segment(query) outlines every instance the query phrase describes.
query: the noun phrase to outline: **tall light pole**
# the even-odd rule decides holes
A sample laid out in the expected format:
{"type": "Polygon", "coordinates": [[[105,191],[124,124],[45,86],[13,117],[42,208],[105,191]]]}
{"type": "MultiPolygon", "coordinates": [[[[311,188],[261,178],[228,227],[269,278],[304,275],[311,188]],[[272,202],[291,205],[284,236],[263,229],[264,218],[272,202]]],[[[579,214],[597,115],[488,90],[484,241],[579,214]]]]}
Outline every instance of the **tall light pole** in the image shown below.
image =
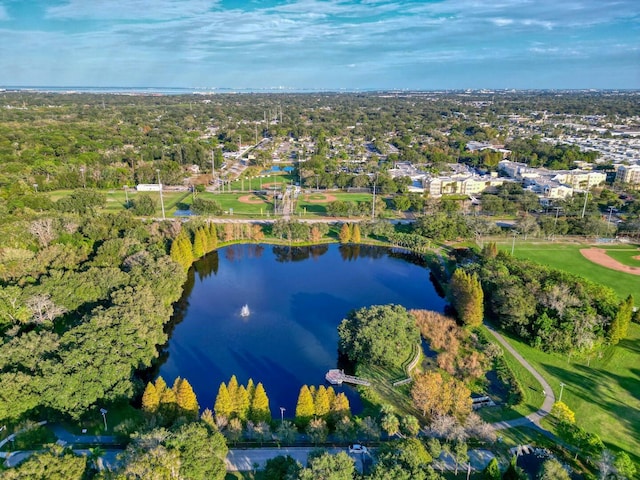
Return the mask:
{"type": "Polygon", "coordinates": [[[562,401],[563,389],[566,384],[561,382],[560,385],[561,390],[559,396],[558,402],[560,402],[562,401]]]}
{"type": "Polygon", "coordinates": [[[215,189],[215,163],[214,156],[214,152],[212,149],[211,154],[212,173],[212,183],[214,183],[214,191],[215,189]]]}
{"type": "Polygon", "coordinates": [[[588,188],[587,186],[587,190],[585,192],[585,199],[582,211],[581,218],[584,218],[586,210],[587,202],[589,194],[588,188]]]}
{"type": "Polygon", "coordinates": [[[158,182],[160,190],[160,196],[162,212],[162,217],[164,221],[166,218],[165,213],[165,209],[163,200],[162,185],[160,178],[160,171],[161,170],[157,169],[158,182]]]}
{"type": "Polygon", "coordinates": [[[511,255],[515,254],[514,253],[515,243],[516,236],[518,233],[515,229],[513,232],[513,239],[512,244],[511,255]]]}
{"type": "Polygon", "coordinates": [[[102,408],[101,407],[100,412],[102,415],[104,422],[104,426],[106,432],[107,430],[107,426],[106,413],[108,412],[106,409],[102,408]]]}
{"type": "Polygon", "coordinates": [[[129,186],[125,185],[123,187],[125,194],[126,200],[126,204],[127,208],[129,206],[128,193],[128,187],[129,186]]]}
{"type": "Polygon", "coordinates": [[[83,188],[87,189],[86,188],[85,170],[85,168],[84,167],[80,167],[80,169],[79,169],[81,173],[83,182],[83,188]]]}
{"type": "Polygon", "coordinates": [[[611,219],[612,213],[615,208],[616,207],[610,206],[608,207],[609,213],[608,220],[608,224],[609,230],[611,227],[611,219]]]}
{"type": "Polygon", "coordinates": [[[284,413],[286,409],[284,407],[280,407],[281,417],[281,424],[283,423],[284,417],[284,413]]]}
{"type": "Polygon", "coordinates": [[[376,195],[376,191],[377,175],[375,179],[374,178],[373,191],[372,210],[372,219],[375,220],[375,209],[376,195]]]}

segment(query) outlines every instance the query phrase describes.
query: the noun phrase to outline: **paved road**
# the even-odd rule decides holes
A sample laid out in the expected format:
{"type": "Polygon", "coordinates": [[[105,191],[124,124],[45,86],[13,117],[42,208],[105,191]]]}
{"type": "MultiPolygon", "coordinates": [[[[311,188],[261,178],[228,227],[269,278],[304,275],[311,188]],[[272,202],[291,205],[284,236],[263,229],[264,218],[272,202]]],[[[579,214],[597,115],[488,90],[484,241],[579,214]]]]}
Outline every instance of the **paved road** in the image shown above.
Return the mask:
{"type": "MultiPolygon", "coordinates": [[[[290,456],[302,464],[306,466],[309,453],[316,449],[308,447],[285,447],[281,448],[265,448],[243,449],[230,449],[225,461],[228,471],[247,471],[252,470],[257,467],[259,469],[264,468],[267,460],[280,456],[290,456]]],[[[349,454],[355,461],[356,468],[361,472],[363,467],[363,460],[368,463],[370,462],[370,457],[362,454],[349,454]]],[[[347,452],[347,448],[328,448],[327,451],[333,455],[342,451],[347,452]]]]}
{"type": "Polygon", "coordinates": [[[541,427],[540,420],[548,415],[555,401],[555,395],[550,385],[522,356],[506,341],[504,337],[500,334],[490,325],[486,323],[484,324],[490,332],[502,346],[514,356],[518,361],[522,365],[540,382],[545,396],[543,404],[539,410],[525,417],[507,421],[497,422],[491,425],[497,430],[523,426],[536,427],[546,435],[555,438],[550,432],[541,427]]]}
{"type": "MultiPolygon", "coordinates": [[[[315,449],[307,447],[285,447],[280,449],[274,448],[231,449],[228,454],[226,460],[227,471],[247,471],[252,470],[257,467],[259,469],[264,468],[267,460],[280,456],[284,456],[289,455],[303,465],[307,464],[308,454],[315,449]]],[[[484,469],[495,455],[491,451],[477,449],[469,451],[471,468],[479,471],[484,469]]],[[[441,470],[455,470],[455,462],[452,457],[444,453],[440,457],[434,464],[434,468],[441,470]]],[[[355,464],[358,471],[362,472],[364,462],[368,468],[371,464],[371,455],[349,454],[355,460],[355,464]]],[[[331,454],[335,454],[342,451],[347,451],[346,448],[330,448],[326,450],[331,454]]],[[[459,468],[466,469],[466,466],[459,468]]]]}

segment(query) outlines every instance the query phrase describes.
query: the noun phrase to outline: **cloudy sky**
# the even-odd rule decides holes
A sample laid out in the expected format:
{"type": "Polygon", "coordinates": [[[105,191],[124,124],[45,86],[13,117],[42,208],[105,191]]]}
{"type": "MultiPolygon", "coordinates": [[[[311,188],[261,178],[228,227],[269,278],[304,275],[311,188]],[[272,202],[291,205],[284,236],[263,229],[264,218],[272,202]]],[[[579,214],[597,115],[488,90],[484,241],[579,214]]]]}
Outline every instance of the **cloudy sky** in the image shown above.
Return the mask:
{"type": "Polygon", "coordinates": [[[332,89],[580,88],[640,88],[640,0],[208,0],[0,0],[0,85],[197,87],[332,89]]]}

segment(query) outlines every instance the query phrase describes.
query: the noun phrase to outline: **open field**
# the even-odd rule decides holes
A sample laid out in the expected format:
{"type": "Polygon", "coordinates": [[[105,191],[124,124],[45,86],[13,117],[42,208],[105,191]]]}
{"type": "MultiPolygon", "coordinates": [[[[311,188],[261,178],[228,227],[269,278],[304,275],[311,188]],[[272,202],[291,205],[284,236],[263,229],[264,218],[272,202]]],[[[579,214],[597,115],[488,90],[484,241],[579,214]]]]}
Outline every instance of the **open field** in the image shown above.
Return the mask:
{"type": "MultiPolygon", "coordinates": [[[[583,248],[589,248],[585,245],[550,243],[516,242],[514,252],[516,257],[529,259],[542,264],[582,276],[594,282],[608,286],[614,290],[622,300],[630,294],[634,295],[636,304],[640,303],[640,276],[616,271],[598,265],[585,259],[579,251],[583,248]]],[[[640,254],[628,250],[635,247],[628,245],[623,248],[617,246],[597,245],[598,248],[606,249],[608,253],[613,252],[612,257],[626,264],[630,264],[632,256],[640,254]]],[[[511,252],[511,241],[499,245],[500,249],[511,252]]]]}
{"type": "Polygon", "coordinates": [[[600,435],[606,446],[614,451],[624,450],[635,458],[636,462],[640,461],[640,374],[640,325],[630,324],[628,337],[616,346],[607,348],[599,358],[587,359],[569,359],[565,356],[541,352],[509,336],[509,341],[547,380],[552,386],[557,399],[560,393],[560,383],[565,383],[562,399],[576,414],[577,423],[584,428],[600,435]]]}
{"type": "Polygon", "coordinates": [[[326,207],[329,202],[323,203],[319,201],[319,196],[325,196],[330,195],[336,199],[346,202],[371,202],[372,198],[372,194],[362,193],[351,193],[329,192],[319,191],[321,192],[311,194],[308,200],[304,200],[304,195],[298,199],[296,207],[296,213],[300,213],[326,215],[326,207]],[[318,198],[314,198],[317,194],[318,198]]]}

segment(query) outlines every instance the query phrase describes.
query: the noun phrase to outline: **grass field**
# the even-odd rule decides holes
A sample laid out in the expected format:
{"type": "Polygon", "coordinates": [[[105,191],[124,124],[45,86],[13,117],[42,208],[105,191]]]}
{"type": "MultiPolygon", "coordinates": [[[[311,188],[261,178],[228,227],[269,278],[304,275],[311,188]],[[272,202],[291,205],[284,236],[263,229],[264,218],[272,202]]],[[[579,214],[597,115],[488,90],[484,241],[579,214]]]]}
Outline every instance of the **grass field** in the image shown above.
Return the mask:
{"type": "MultiPolygon", "coordinates": [[[[304,195],[299,198],[296,207],[296,213],[301,213],[322,215],[326,215],[327,212],[326,207],[329,203],[316,203],[312,201],[304,200],[304,195]]],[[[326,195],[330,195],[341,201],[348,202],[371,202],[372,198],[372,194],[362,193],[345,193],[327,192],[326,195]]],[[[325,196],[325,192],[320,191],[317,195],[325,196]]],[[[314,194],[310,194],[310,199],[313,199],[314,194]]]]}
{"type": "MultiPolygon", "coordinates": [[[[516,242],[514,252],[515,257],[524,258],[581,276],[595,282],[608,286],[614,290],[622,300],[630,294],[634,295],[636,305],[640,304],[640,276],[627,273],[620,272],[597,265],[584,258],[579,250],[583,248],[590,248],[585,245],[550,243],[535,243],[531,242],[521,243],[516,242]]],[[[623,263],[631,265],[632,256],[640,254],[639,250],[631,251],[632,246],[618,247],[602,246],[598,245],[598,248],[605,248],[615,258],[623,263]]],[[[511,252],[511,242],[506,243],[498,246],[504,250],[511,252]]]]}
{"type": "Polygon", "coordinates": [[[607,348],[599,358],[575,360],[556,354],[548,354],[535,349],[509,336],[509,341],[547,380],[551,385],[557,398],[560,392],[560,383],[565,383],[562,399],[576,414],[577,423],[584,428],[600,435],[606,446],[614,451],[624,450],[635,457],[636,463],[640,461],[640,325],[631,324],[628,337],[616,346],[607,348]]]}

